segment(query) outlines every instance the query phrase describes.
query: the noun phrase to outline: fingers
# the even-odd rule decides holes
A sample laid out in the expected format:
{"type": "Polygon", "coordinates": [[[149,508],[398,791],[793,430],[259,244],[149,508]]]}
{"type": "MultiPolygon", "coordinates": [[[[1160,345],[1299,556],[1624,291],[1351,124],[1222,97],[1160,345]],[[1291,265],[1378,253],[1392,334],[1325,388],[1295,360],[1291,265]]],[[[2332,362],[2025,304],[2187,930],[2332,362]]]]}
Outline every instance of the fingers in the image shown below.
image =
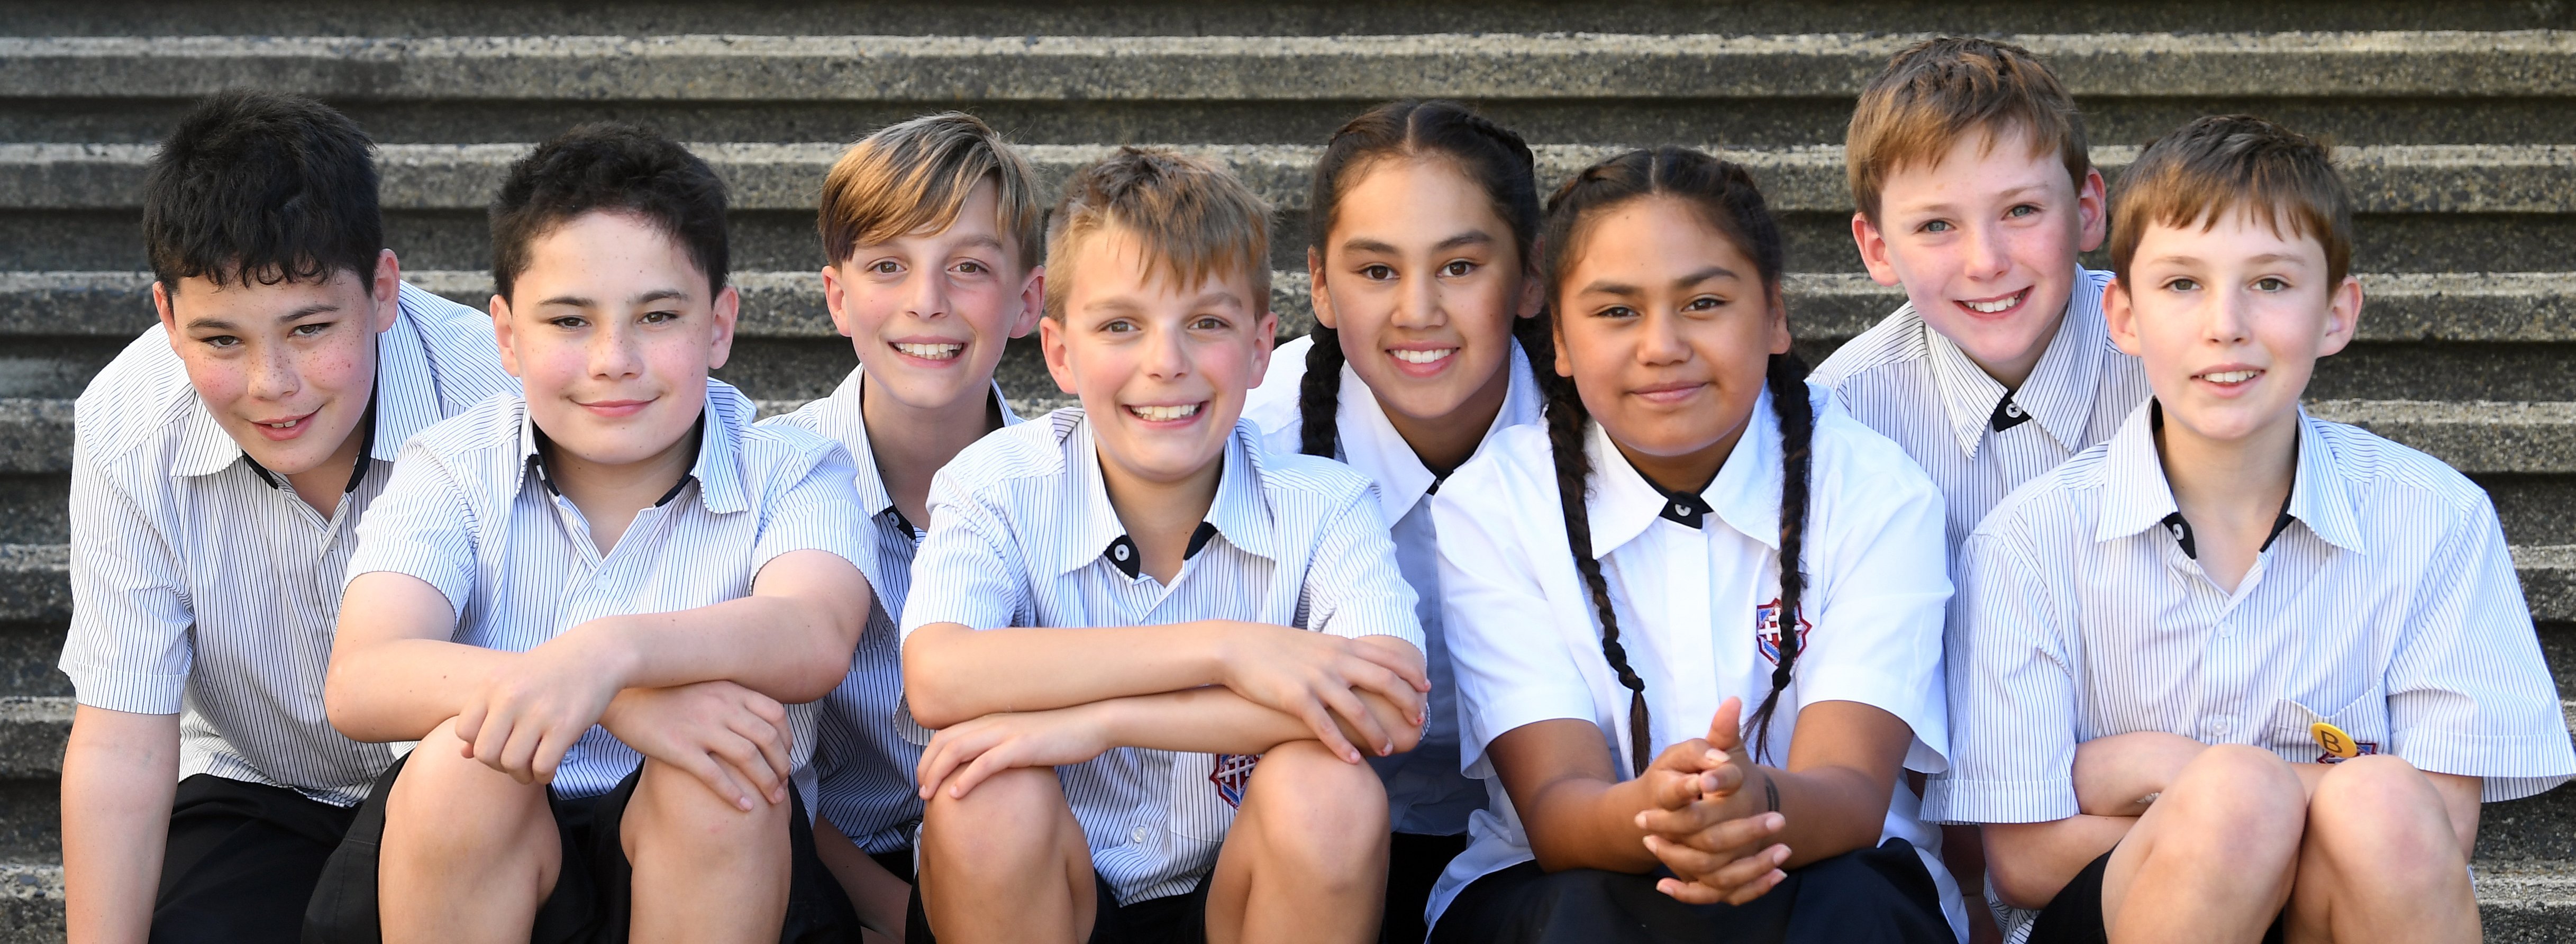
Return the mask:
{"type": "MultiPolygon", "coordinates": [[[[709,752],[735,771],[736,776],[772,804],[783,802],[786,785],[783,774],[771,766],[764,744],[753,737],[734,732],[735,736],[716,738],[709,752]]],[[[747,795],[738,799],[737,804],[748,813],[752,808],[747,795]]]]}
{"type": "MultiPolygon", "coordinates": [[[[1682,810],[1702,798],[1701,773],[1649,768],[1643,778],[1648,785],[1648,800],[1657,810],[1670,811],[1682,810]]],[[[1646,829],[1646,816],[1649,811],[1640,811],[1637,825],[1646,829]]]]}
{"type": "Polygon", "coordinates": [[[754,808],[748,796],[736,779],[727,772],[725,764],[717,762],[713,754],[701,754],[680,759],[676,765],[704,783],[713,792],[737,808],[747,812],[754,808]]]}
{"type": "Polygon", "coordinates": [[[1695,852],[1680,851],[1677,844],[1657,841],[1650,836],[1649,845],[1678,875],[1697,876],[1691,880],[1669,878],[1658,881],[1658,890],[1678,900],[1694,904],[1742,904],[1756,899],[1786,878],[1781,866],[1790,854],[1786,846],[1776,845],[1705,871],[1686,868],[1673,862],[1676,858],[1692,866],[1700,864],[1695,852]]]}
{"type": "Polygon", "coordinates": [[[1416,693],[1427,693],[1431,687],[1426,663],[1409,651],[1410,647],[1380,646],[1363,640],[1351,640],[1350,649],[1365,659],[1387,669],[1400,678],[1416,693]]]}
{"type": "Polygon", "coordinates": [[[475,757],[477,740],[488,713],[486,705],[481,699],[477,699],[454,719],[452,730],[461,743],[461,756],[471,759],[475,757]]]}
{"type": "Polygon", "coordinates": [[[1421,724],[1424,699],[1423,691],[1416,688],[1407,677],[1374,662],[1361,661],[1346,667],[1340,674],[1344,681],[1338,686],[1328,684],[1323,687],[1338,687],[1345,691],[1356,689],[1375,693],[1400,709],[1409,722],[1417,725],[1421,724]]]}
{"type": "Polygon", "coordinates": [[[961,752],[959,742],[970,733],[970,726],[962,725],[940,731],[925,750],[917,769],[917,781],[920,785],[920,796],[927,801],[944,785],[950,773],[973,756],[973,752],[961,752]]]}
{"type": "Polygon", "coordinates": [[[1331,711],[1343,719],[1357,739],[1366,742],[1368,754],[1384,756],[1392,752],[1392,741],[1385,729],[1361,698],[1348,689],[1328,689],[1320,694],[1331,711]]]}
{"type": "Polygon", "coordinates": [[[993,749],[984,751],[951,778],[948,788],[952,797],[961,799],[977,785],[994,775],[1017,766],[1011,761],[1006,743],[993,749]]]}
{"type": "Polygon", "coordinates": [[[1722,753],[1728,753],[1742,749],[1742,729],[1741,724],[1742,698],[1730,696],[1719,707],[1713,716],[1707,740],[1710,747],[1722,753]]]}
{"type": "Polygon", "coordinates": [[[1312,702],[1299,712],[1301,718],[1317,736],[1319,741],[1336,756],[1350,763],[1362,763],[1361,754],[1344,735],[1340,727],[1334,720],[1333,713],[1320,702],[1312,702]]]}
{"type": "Polygon", "coordinates": [[[773,803],[784,802],[785,779],[792,775],[792,759],[785,728],[753,714],[733,721],[732,730],[741,737],[749,752],[744,759],[747,772],[752,767],[760,768],[752,776],[773,803]]]}

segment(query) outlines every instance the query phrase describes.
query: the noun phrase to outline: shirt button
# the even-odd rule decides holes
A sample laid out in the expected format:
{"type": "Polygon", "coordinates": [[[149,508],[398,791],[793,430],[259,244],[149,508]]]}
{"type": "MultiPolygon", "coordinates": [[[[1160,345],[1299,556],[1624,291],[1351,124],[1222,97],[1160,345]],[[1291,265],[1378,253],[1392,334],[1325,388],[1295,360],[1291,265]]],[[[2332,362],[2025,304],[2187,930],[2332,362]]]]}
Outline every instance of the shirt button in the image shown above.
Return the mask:
{"type": "Polygon", "coordinates": [[[1144,844],[1147,840],[1149,833],[1147,828],[1140,826],[1134,829],[1131,833],[1131,839],[1134,844],[1144,844]]]}

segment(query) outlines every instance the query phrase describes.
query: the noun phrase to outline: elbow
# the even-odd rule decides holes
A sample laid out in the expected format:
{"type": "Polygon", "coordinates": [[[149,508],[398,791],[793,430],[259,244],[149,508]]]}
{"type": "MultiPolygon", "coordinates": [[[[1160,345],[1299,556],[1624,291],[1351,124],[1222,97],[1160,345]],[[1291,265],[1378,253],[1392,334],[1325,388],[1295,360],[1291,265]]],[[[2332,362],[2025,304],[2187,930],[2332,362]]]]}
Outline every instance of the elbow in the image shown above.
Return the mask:
{"type": "Polygon", "coordinates": [[[355,741],[369,742],[367,726],[362,723],[362,714],[346,670],[335,663],[326,672],[323,689],[323,698],[326,720],[342,735],[355,741]]]}
{"type": "Polygon", "coordinates": [[[972,710],[964,693],[948,681],[954,674],[942,670],[934,658],[926,654],[920,646],[908,644],[903,647],[901,660],[905,701],[915,723],[926,729],[940,730],[981,716],[972,710]]]}
{"type": "Polygon", "coordinates": [[[2065,877],[2053,879],[2040,873],[2046,870],[2032,868],[2026,857],[2013,854],[2013,850],[1993,838],[1994,827],[1990,826],[1986,861],[1988,882],[1998,898],[2006,904],[2018,908],[2037,910],[2053,900],[2064,885],[2065,877]]]}

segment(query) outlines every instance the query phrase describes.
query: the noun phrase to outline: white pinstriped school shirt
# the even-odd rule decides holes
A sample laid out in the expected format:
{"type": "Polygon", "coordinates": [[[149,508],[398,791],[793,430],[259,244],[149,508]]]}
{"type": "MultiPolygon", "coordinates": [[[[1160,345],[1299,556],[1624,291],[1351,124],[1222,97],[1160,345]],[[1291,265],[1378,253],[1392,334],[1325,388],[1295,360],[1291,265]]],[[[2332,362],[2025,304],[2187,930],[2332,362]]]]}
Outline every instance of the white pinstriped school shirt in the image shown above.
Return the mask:
{"type": "Polygon", "coordinates": [[[2395,755],[2424,770],[2484,778],[2485,801],[2531,796],[2576,775],[2576,756],[2492,505],[2481,489],[2434,458],[2351,426],[2301,416],[2299,455],[2284,528],[2231,594],[2220,590],[2182,548],[2174,503],[2153,438],[2150,406],[2141,406],[2113,437],[2014,494],[1972,535],[1961,557],[1961,619],[1949,639],[1955,765],[1929,783],[1927,814],[1952,822],[2050,822],[2078,812],[2070,768],[2078,743],[2142,729],[2267,748],[2290,762],[2318,762],[2322,754],[2309,726],[2329,720],[2371,751],[2395,755]]]}
{"type": "MultiPolygon", "coordinates": [[[[1093,439],[1079,407],[985,436],[936,475],[930,496],[932,524],[914,564],[914,587],[901,618],[905,635],[933,623],[957,623],[972,628],[1130,626],[1222,618],[1301,627],[1348,638],[1383,634],[1422,647],[1412,591],[1403,581],[1368,479],[1347,467],[1318,457],[1266,452],[1252,423],[1239,420],[1226,444],[1216,495],[1200,531],[1206,537],[1169,585],[1130,570],[1135,553],[1101,480],[1093,439]]],[[[1255,758],[1118,747],[1086,763],[1058,769],[1072,812],[1086,834],[1095,867],[1122,904],[1185,893],[1214,865],[1255,758]]]]}
{"type": "Polygon", "coordinates": [[[290,788],[317,801],[355,805],[394,756],[389,746],[351,742],[328,724],[321,695],[354,527],[385,488],[395,456],[409,436],[518,383],[501,370],[487,316],[404,283],[395,325],[378,336],[371,440],[350,487],[331,516],[317,514],[284,479],[254,465],[206,409],[160,327],[146,330],[97,376],[77,402],[71,494],[70,577],[75,606],[60,663],[84,705],[122,712],[180,716],[180,777],[205,774],[290,788]]]}
{"type": "MultiPolygon", "coordinates": [[[[431,427],[406,446],[385,495],[362,526],[348,578],[377,570],[408,574],[439,588],[454,609],[456,643],[524,653],[584,622],[605,616],[693,609],[747,596],[760,566],[779,555],[808,548],[833,553],[865,569],[872,552],[858,537],[859,512],[847,453],[829,439],[800,428],[750,425],[755,406],[731,386],[710,379],[694,465],[660,502],[639,512],[607,554],[599,553],[578,507],[555,491],[538,450],[539,436],[519,396],[495,397],[465,414],[431,427]]],[[[560,797],[583,797],[606,792],[641,763],[641,756],[595,725],[566,754],[551,788],[560,797]]],[[[814,712],[810,705],[789,708],[797,780],[811,797],[814,712]]]]}
{"type": "MultiPolygon", "coordinates": [[[[921,535],[895,506],[877,466],[861,409],[865,370],[855,367],[831,395],[808,404],[794,412],[762,420],[761,425],[786,425],[813,431],[839,442],[851,455],[859,510],[874,512],[860,522],[858,538],[874,550],[863,571],[875,594],[870,614],[845,680],[818,704],[816,811],[865,852],[886,854],[911,848],[923,808],[915,777],[924,739],[904,706],[898,621],[911,584],[911,567],[921,535]]],[[[1005,426],[1021,423],[996,384],[992,402],[1005,426]]]]}
{"type": "MultiPolygon", "coordinates": [[[[1914,736],[1903,765],[1929,774],[1944,769],[1948,744],[1940,636],[1951,586],[1941,543],[1942,500],[1924,475],[1889,441],[1850,418],[1820,384],[1808,387],[1816,412],[1804,563],[1808,586],[1795,619],[1779,616],[1779,535],[1783,460],[1770,394],[1760,394],[1746,429],[1714,479],[1695,496],[1670,496],[1635,470],[1596,423],[1586,441],[1594,470],[1587,505],[1593,553],[1600,560],[1631,666],[1645,682],[1654,752],[1704,734],[1725,697],[1742,697],[1747,717],[1767,693],[1783,624],[1799,623],[1803,645],[1772,721],[1764,763],[1785,763],[1801,708],[1822,701],[1852,701],[1882,709],[1910,726],[1914,736]]],[[[1462,708],[1464,753],[1470,774],[1488,779],[1492,807],[1471,817],[1471,846],[1440,876],[1425,916],[1434,923],[1460,890],[1480,877],[1533,858],[1523,826],[1485,751],[1497,737],[1528,724],[1569,718],[1596,724],[1623,778],[1630,772],[1629,690],[1620,685],[1602,650],[1600,622],[1571,555],[1546,427],[1533,425],[1503,430],[1484,454],[1459,469],[1433,501],[1450,644],[1462,708]]],[[[1964,928],[1965,910],[1940,855],[1940,832],[1918,818],[1915,793],[1901,780],[1894,787],[1880,838],[1904,837],[1916,847],[1955,931],[1964,928]]]]}
{"type": "MultiPolygon", "coordinates": [[[[1441,617],[1437,538],[1427,497],[1442,484],[1391,424],[1374,394],[1351,367],[1343,366],[1336,412],[1340,460],[1373,478],[1402,573],[1417,594],[1416,615],[1425,633],[1427,669],[1433,686],[1427,700],[1428,730],[1416,750],[1390,757],[1369,759],[1387,786],[1393,830],[1421,835],[1460,835],[1467,831],[1469,815],[1487,805],[1484,786],[1463,774],[1459,753],[1457,699],[1441,617]]],[[[1244,414],[1264,430],[1267,445],[1273,452],[1296,453],[1301,449],[1302,421],[1297,402],[1311,336],[1280,346],[1261,385],[1253,390],[1244,414]]],[[[1478,445],[1478,454],[1502,429],[1541,421],[1544,401],[1526,354],[1517,343],[1508,343],[1508,392],[1499,413],[1478,445]]]]}
{"type": "Polygon", "coordinates": [[[2138,359],[2119,351],[2108,336],[2100,295],[2113,273],[2079,268],[2062,323],[2028,379],[2010,395],[1947,338],[1930,329],[1909,303],[1843,346],[1816,369],[1810,380],[1829,386],[1856,419],[1894,441],[1929,474],[1946,498],[1948,547],[1952,556],[1981,519],[2013,489],[2110,436],[2130,410],[2151,394],[2138,359]]]}

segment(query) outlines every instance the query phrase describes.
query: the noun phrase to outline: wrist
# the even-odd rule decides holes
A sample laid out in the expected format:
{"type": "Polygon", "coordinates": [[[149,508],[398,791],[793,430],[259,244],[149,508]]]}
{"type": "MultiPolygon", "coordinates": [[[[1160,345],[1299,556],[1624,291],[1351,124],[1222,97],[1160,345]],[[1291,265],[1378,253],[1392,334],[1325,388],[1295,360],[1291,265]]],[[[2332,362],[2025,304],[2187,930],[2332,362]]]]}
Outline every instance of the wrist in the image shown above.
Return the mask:
{"type": "Polygon", "coordinates": [[[624,628],[624,616],[608,616],[585,622],[547,645],[560,645],[570,650],[567,655],[594,677],[621,690],[634,687],[633,680],[641,674],[643,657],[624,628]]]}

